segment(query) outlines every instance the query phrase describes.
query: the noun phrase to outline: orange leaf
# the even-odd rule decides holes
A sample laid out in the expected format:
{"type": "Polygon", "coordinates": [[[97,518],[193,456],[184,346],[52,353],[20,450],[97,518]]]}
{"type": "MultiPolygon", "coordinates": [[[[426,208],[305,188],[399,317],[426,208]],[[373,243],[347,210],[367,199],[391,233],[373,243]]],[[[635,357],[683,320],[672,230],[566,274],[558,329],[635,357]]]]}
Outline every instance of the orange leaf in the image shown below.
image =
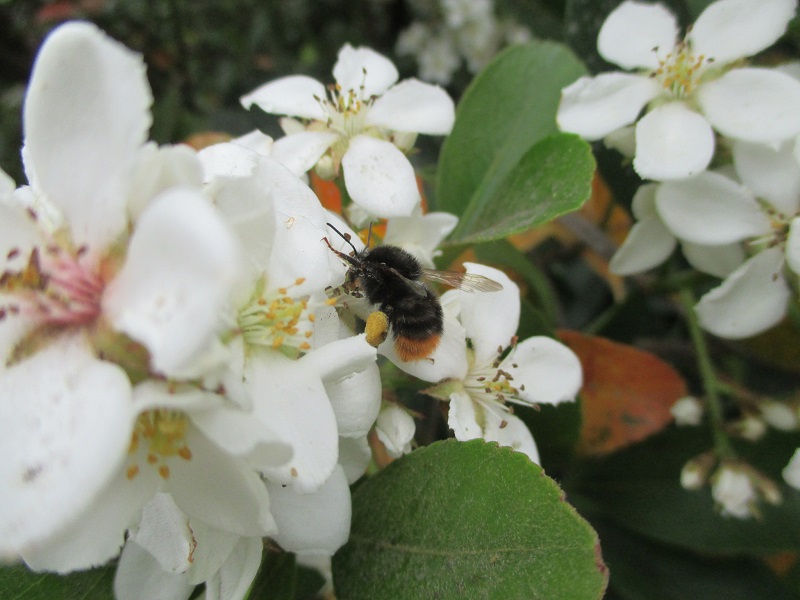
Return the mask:
{"type": "Polygon", "coordinates": [[[605,339],[572,331],[559,330],[559,338],[579,356],[583,368],[584,384],[581,392],[583,420],[578,450],[583,455],[605,455],[659,432],[671,422],[672,416],[669,410],[676,400],[687,395],[686,383],[675,369],[651,353],[605,339]]]}

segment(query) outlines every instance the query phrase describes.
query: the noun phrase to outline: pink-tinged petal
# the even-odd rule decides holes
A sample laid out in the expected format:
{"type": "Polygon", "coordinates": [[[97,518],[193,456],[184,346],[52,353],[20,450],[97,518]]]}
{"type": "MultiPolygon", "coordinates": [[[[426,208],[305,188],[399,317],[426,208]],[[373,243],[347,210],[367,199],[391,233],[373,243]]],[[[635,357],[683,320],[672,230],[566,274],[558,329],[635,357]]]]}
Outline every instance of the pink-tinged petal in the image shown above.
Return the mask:
{"type": "Polygon", "coordinates": [[[7,368],[0,375],[0,450],[5,458],[0,465],[0,557],[12,558],[23,552],[43,547],[52,536],[67,527],[89,507],[118,471],[128,449],[134,418],[129,380],[121,368],[97,359],[81,336],[56,338],[30,357],[7,368]]]}
{"type": "Polygon", "coordinates": [[[784,257],[780,248],[773,248],[761,252],[746,262],[729,276],[722,284],[704,295],[695,307],[700,323],[703,328],[717,336],[734,339],[748,337],[766,330],[779,322],[785,314],[791,292],[781,272],[783,267],[784,257]]]}
{"type": "Polygon", "coordinates": [[[664,5],[630,1],[625,1],[609,14],[599,31],[597,43],[598,52],[606,60],[629,70],[639,68],[654,70],[659,66],[658,58],[671,52],[677,39],[678,25],[675,17],[664,5]]]}
{"type": "Polygon", "coordinates": [[[734,271],[745,261],[746,257],[742,244],[737,243],[709,246],[684,241],[681,246],[683,254],[689,263],[697,270],[724,279],[734,271]]]}
{"type": "Polygon", "coordinates": [[[298,494],[291,488],[268,482],[267,486],[272,500],[272,511],[278,525],[278,533],[272,537],[285,551],[319,554],[330,556],[347,541],[350,532],[351,512],[351,498],[347,479],[341,467],[337,465],[329,478],[317,492],[308,494],[298,494]]]}
{"type": "Polygon", "coordinates": [[[710,4],[697,19],[688,35],[692,50],[695,55],[702,55],[707,59],[713,59],[715,64],[719,65],[731,62],[739,58],[751,56],[771,46],[785,33],[789,21],[794,17],[797,0],[719,0],[710,4]]]}
{"type": "Polygon", "coordinates": [[[536,336],[523,341],[502,361],[501,368],[513,376],[513,384],[519,391],[519,396],[529,402],[537,404],[558,404],[562,402],[574,400],[582,384],[582,369],[578,357],[567,347],[554,339],[543,336],[536,336]]]}
{"type": "Polygon", "coordinates": [[[389,404],[381,410],[376,422],[376,433],[378,438],[385,447],[388,454],[393,458],[397,458],[411,451],[411,443],[416,432],[416,425],[413,418],[406,410],[395,404],[389,404]]]}
{"type": "Polygon", "coordinates": [[[704,172],[696,177],[682,181],[666,182],[660,186],[656,194],[656,205],[663,222],[680,239],[704,245],[716,245],[727,244],[767,233],[770,229],[769,221],[749,190],[733,180],[714,172],[704,172]]]}
{"type": "Polygon", "coordinates": [[[254,104],[264,111],[271,114],[284,115],[317,120],[325,120],[325,112],[322,108],[320,102],[326,98],[326,91],[324,85],[311,77],[298,75],[280,78],[261,86],[252,92],[241,97],[240,102],[247,110],[254,104]]]}
{"type": "Polygon", "coordinates": [[[619,129],[634,122],[645,105],[659,94],[660,88],[655,80],[644,76],[622,73],[606,73],[591,77],[581,77],[569,86],[563,89],[557,116],[558,125],[562,131],[575,133],[590,141],[598,140],[619,129]]]}
{"type": "Polygon", "coordinates": [[[683,179],[700,173],[707,167],[714,153],[715,144],[713,131],[703,116],[693,111],[681,102],[672,102],[660,106],[651,111],[640,120],[636,127],[636,154],[633,165],[637,173],[644,179],[652,179],[657,181],[683,179]]]}
{"type": "Polygon", "coordinates": [[[414,79],[407,79],[390,88],[370,107],[366,116],[366,124],[401,132],[414,132],[433,135],[446,135],[450,133],[455,119],[455,107],[453,101],[443,88],[414,79]]]}
{"type": "Polygon", "coordinates": [[[360,438],[344,438],[340,437],[339,450],[339,463],[343,470],[347,478],[348,484],[352,485],[365,474],[372,459],[372,453],[367,436],[365,436],[360,438]]]}
{"type": "Polygon", "coordinates": [[[96,567],[104,564],[118,555],[125,541],[125,532],[135,521],[142,507],[155,492],[158,485],[158,476],[153,472],[144,472],[131,479],[127,478],[126,469],[118,469],[116,475],[77,519],[41,544],[29,548],[22,556],[32,570],[64,573],[96,567]]]}
{"type": "Polygon", "coordinates": [[[530,431],[523,421],[511,414],[506,414],[502,416],[490,411],[485,411],[486,421],[483,438],[488,442],[493,441],[503,446],[511,447],[516,451],[526,454],[533,463],[540,464],[540,458],[537,446],[530,431]]]}
{"type": "Polygon", "coordinates": [[[404,154],[391,143],[365,135],[359,135],[351,140],[349,147],[342,160],[346,188],[353,201],[369,213],[382,218],[410,215],[415,206],[420,202],[420,196],[413,167],[404,154]]]}
{"type": "Polygon", "coordinates": [[[478,368],[491,364],[498,356],[502,350],[510,345],[519,325],[520,307],[520,294],[518,286],[503,272],[494,268],[473,263],[464,263],[467,273],[483,276],[495,281],[503,286],[502,290],[495,292],[474,292],[460,291],[461,321],[466,331],[466,335],[471,341],[474,352],[474,363],[478,368]]]}
{"type": "Polygon", "coordinates": [[[114,240],[126,227],[126,199],[132,184],[131,177],[138,149],[145,141],[151,122],[149,109],[152,99],[141,57],[106,36],[94,25],[83,22],[72,22],[57,28],[46,40],[37,57],[24,106],[25,146],[23,152],[26,171],[31,184],[66,215],[76,247],[85,244],[99,250],[114,240]]]}
{"type": "Polygon", "coordinates": [[[785,250],[787,264],[791,270],[800,276],[800,217],[795,217],[790,223],[790,227],[785,250]]]}
{"type": "Polygon", "coordinates": [[[135,220],[158,194],[172,187],[185,186],[200,188],[203,182],[203,168],[198,158],[198,153],[187,145],[159,146],[153,143],[148,143],[140,149],[134,169],[133,179],[136,183],[128,197],[128,206],[129,214],[135,220]]]}
{"type": "Polygon", "coordinates": [[[189,460],[178,458],[171,460],[169,476],[165,481],[166,488],[171,494],[177,506],[191,518],[200,520],[218,529],[243,536],[261,536],[274,534],[275,525],[269,510],[269,497],[261,479],[255,470],[216,447],[197,430],[190,427],[185,436],[186,443],[192,454],[189,460]]]}
{"type": "Polygon", "coordinates": [[[796,137],[800,131],[800,111],[796,110],[800,102],[800,82],[788,75],[775,70],[758,68],[743,68],[731,70],[718,79],[703,84],[696,93],[700,107],[711,125],[719,132],[732,138],[753,142],[772,143],[796,137]]]}
{"type": "Polygon", "coordinates": [[[245,373],[246,382],[254,402],[256,415],[294,442],[294,454],[287,464],[277,467],[266,468],[262,471],[270,481],[291,486],[297,493],[310,493],[318,490],[332,473],[338,459],[338,435],[335,416],[322,383],[317,375],[300,361],[293,361],[279,353],[270,351],[254,351],[248,362],[245,373]]]}
{"type": "Polygon", "coordinates": [[[384,355],[399,368],[405,372],[426,382],[437,382],[443,379],[463,379],[468,369],[466,350],[466,339],[464,327],[454,316],[444,313],[444,331],[440,339],[439,345],[431,356],[420,360],[405,362],[398,357],[394,347],[394,341],[393,336],[389,336],[378,348],[380,354],[384,355]]]}
{"type": "Polygon", "coordinates": [[[149,350],[153,367],[161,373],[173,374],[189,367],[191,360],[207,349],[220,327],[223,307],[236,281],[239,265],[239,249],[233,234],[213,207],[196,192],[177,188],[164,193],[144,212],[130,241],[125,265],[108,287],[103,297],[103,308],[115,328],[126,333],[146,346],[149,350]]]}
{"type": "Polygon", "coordinates": [[[251,537],[240,540],[219,570],[206,580],[204,600],[238,600],[246,598],[260,567],[264,545],[262,539],[257,537],[251,537]]]}
{"type": "Polygon", "coordinates": [[[640,221],[633,226],[623,244],[613,256],[609,264],[610,272],[623,276],[635,274],[651,269],[663,263],[672,253],[677,243],[676,237],[667,229],[658,216],[651,216],[640,221]]]}
{"type": "Polygon", "coordinates": [[[177,574],[163,570],[154,557],[146,550],[133,541],[128,540],[124,548],[115,574],[114,587],[115,598],[119,600],[177,600],[188,599],[196,586],[190,582],[188,576],[184,574],[177,574]]]}
{"type": "Polygon", "coordinates": [[[455,392],[450,395],[448,419],[448,427],[453,430],[456,439],[460,441],[466,441],[483,437],[483,429],[478,422],[478,416],[475,411],[480,409],[482,420],[484,417],[484,412],[482,408],[477,407],[469,395],[465,392],[455,392]]]}
{"type": "Polygon", "coordinates": [[[345,44],[338,52],[337,61],[333,69],[334,78],[344,91],[353,90],[361,94],[364,99],[383,93],[397,81],[399,74],[393,63],[384,56],[367,47],[354,48],[349,44],[345,44]]]}
{"type": "Polygon", "coordinates": [[[314,131],[305,131],[279,138],[272,146],[271,157],[286,167],[296,176],[302,176],[314,166],[328,149],[339,137],[335,134],[330,132],[314,131]]]}
{"type": "Polygon", "coordinates": [[[354,372],[326,383],[325,387],[336,417],[339,435],[347,437],[363,437],[368,433],[379,413],[381,400],[381,383],[380,374],[377,364],[373,362],[364,369],[358,372],[354,372]]]}
{"type": "Polygon", "coordinates": [[[768,145],[737,141],[733,144],[733,155],[736,172],[741,181],[758,197],[765,199],[776,209],[786,215],[795,214],[800,208],[800,166],[793,155],[794,139],[786,142],[776,149],[768,145]]]}

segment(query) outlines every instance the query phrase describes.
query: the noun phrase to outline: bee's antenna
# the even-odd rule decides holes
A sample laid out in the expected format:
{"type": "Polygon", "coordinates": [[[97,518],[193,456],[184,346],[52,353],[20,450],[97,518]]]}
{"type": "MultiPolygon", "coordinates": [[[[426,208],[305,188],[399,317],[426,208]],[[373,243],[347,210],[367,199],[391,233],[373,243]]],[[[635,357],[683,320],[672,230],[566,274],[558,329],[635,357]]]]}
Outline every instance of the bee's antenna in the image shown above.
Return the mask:
{"type": "Polygon", "coordinates": [[[335,226],[330,223],[326,223],[327,227],[328,226],[335,232],[343,239],[348,243],[353,250],[355,255],[357,255],[360,253],[358,251],[352,243],[349,235],[344,234],[338,230],[335,226]]]}
{"type": "Polygon", "coordinates": [[[373,224],[375,222],[371,221],[370,222],[368,232],[368,236],[366,244],[366,248],[370,248],[371,236],[373,224]]]}

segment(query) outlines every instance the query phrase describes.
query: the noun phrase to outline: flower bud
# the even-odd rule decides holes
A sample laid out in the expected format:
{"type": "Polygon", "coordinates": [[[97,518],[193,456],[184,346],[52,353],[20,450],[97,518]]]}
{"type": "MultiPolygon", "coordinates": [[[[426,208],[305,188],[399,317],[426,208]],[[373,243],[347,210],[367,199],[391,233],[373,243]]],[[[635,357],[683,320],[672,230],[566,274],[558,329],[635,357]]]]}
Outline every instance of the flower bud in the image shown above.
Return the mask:
{"type": "Polygon", "coordinates": [[[693,426],[701,424],[703,413],[703,407],[700,401],[696,398],[692,396],[686,396],[676,401],[670,409],[675,421],[676,425],[681,426],[691,425],[693,426]]]}

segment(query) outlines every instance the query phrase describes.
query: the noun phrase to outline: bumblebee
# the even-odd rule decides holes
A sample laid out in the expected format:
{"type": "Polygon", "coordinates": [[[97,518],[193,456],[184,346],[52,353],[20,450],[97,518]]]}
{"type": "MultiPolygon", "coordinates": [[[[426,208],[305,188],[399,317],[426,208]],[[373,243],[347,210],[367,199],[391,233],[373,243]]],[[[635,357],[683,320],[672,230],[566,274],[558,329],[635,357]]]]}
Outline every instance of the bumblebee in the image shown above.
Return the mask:
{"type": "Polygon", "coordinates": [[[424,281],[435,281],[468,291],[494,292],[502,289],[502,285],[484,276],[453,271],[441,271],[424,268],[413,255],[401,248],[390,245],[379,245],[359,252],[348,237],[328,222],[329,227],[345,240],[353,250],[350,256],[333,248],[327,238],[323,238],[329,249],[349,265],[343,286],[346,292],[356,297],[364,297],[370,305],[370,313],[366,322],[367,341],[375,347],[382,343],[389,333],[393,334],[395,351],[400,359],[407,362],[429,358],[437,348],[443,333],[444,318],[442,308],[437,296],[424,281]]]}

